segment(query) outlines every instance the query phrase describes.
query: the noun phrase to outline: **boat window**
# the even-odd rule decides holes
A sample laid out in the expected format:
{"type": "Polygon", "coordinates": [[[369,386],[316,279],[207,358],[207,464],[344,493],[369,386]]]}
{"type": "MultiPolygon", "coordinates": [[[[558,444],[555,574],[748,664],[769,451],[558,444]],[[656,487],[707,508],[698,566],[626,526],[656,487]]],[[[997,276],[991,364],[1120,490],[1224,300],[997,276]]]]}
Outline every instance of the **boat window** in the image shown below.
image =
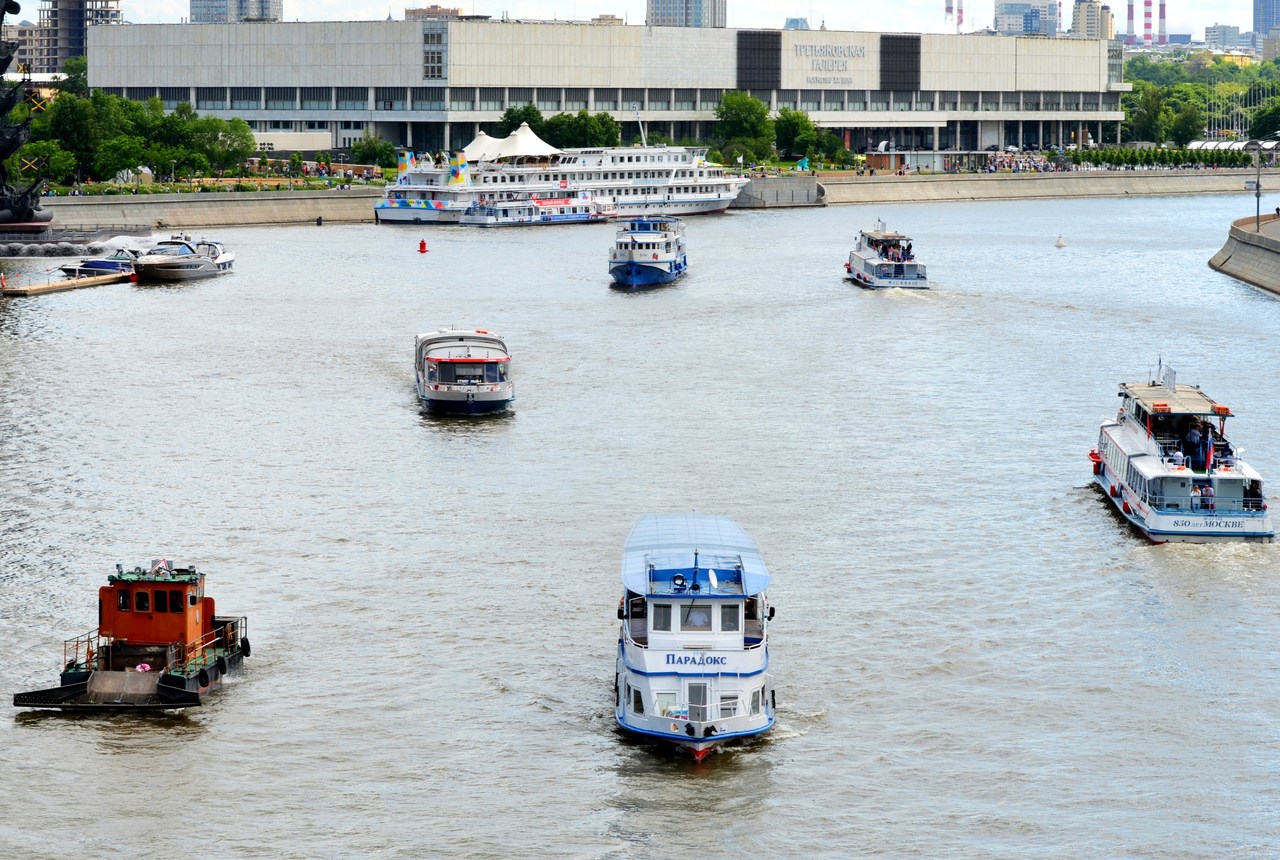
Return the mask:
{"type": "Polygon", "coordinates": [[[711,628],[711,613],[706,605],[690,604],[682,607],[681,626],[681,631],[702,631],[709,632],[711,628]]]}
{"type": "Polygon", "coordinates": [[[485,366],[485,382],[495,383],[499,381],[499,365],[496,363],[487,363],[485,366]]]}
{"type": "Polygon", "coordinates": [[[737,711],[738,699],[736,694],[721,694],[720,699],[720,717],[723,718],[735,716],[737,711]]]}
{"type": "Polygon", "coordinates": [[[167,592],[164,590],[155,590],[155,611],[159,613],[168,613],[168,607],[167,592]]]}
{"type": "Polygon", "coordinates": [[[672,607],[670,604],[654,604],[653,609],[653,631],[671,631],[672,607]]]}
{"type": "Polygon", "coordinates": [[[118,607],[118,611],[131,611],[132,606],[131,597],[131,591],[124,589],[117,591],[118,607]]]}
{"type": "Polygon", "coordinates": [[[721,605],[720,620],[720,630],[723,632],[737,632],[740,630],[739,605],[735,603],[721,605]]]}
{"type": "Polygon", "coordinates": [[[136,611],[143,612],[150,612],[150,593],[145,591],[138,591],[135,597],[135,605],[136,611]]]}
{"type": "Polygon", "coordinates": [[[193,607],[197,605],[197,596],[195,592],[188,593],[188,604],[193,607]]]}
{"type": "Polygon", "coordinates": [[[688,688],[689,720],[703,722],[711,718],[708,686],[705,682],[689,683],[688,688]]]}
{"type": "Polygon", "coordinates": [[[631,692],[632,711],[636,714],[640,715],[644,714],[644,708],[642,691],[638,688],[632,687],[631,692]]]}
{"type": "Polygon", "coordinates": [[[760,714],[761,708],[762,688],[758,688],[752,691],[751,704],[751,714],[756,715],[760,714]]]}
{"type": "Polygon", "coordinates": [[[170,611],[176,613],[181,613],[183,610],[183,598],[181,590],[169,590],[169,601],[170,611]]]}
{"type": "Polygon", "coordinates": [[[675,693],[667,692],[656,692],[654,695],[654,705],[655,713],[665,717],[674,716],[680,713],[676,705],[676,697],[675,693]]]}
{"type": "Polygon", "coordinates": [[[432,382],[436,381],[438,376],[437,369],[438,365],[428,361],[427,368],[427,379],[432,382]]]}

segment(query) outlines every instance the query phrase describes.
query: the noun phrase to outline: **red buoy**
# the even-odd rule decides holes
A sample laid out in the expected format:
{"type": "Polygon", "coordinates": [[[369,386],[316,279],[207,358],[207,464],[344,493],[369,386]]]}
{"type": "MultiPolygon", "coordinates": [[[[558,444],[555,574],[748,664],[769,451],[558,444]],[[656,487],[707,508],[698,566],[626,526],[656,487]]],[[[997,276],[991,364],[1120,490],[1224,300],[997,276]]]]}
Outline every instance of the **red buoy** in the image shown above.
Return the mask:
{"type": "Polygon", "coordinates": [[[428,248],[425,239],[420,240],[418,249],[419,253],[428,253],[428,248]]]}

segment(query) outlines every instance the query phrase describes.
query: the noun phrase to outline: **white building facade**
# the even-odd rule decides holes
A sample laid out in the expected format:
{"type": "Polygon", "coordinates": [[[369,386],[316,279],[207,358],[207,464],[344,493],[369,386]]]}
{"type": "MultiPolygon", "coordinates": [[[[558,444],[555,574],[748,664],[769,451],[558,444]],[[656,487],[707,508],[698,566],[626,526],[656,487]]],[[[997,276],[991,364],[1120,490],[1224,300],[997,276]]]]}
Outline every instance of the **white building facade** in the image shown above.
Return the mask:
{"type": "Polygon", "coordinates": [[[627,138],[637,137],[636,118],[674,140],[711,138],[722,93],[741,89],[766,102],[774,112],[785,106],[804,111],[821,127],[833,129],[856,151],[883,141],[910,150],[979,150],[994,144],[1038,147],[1081,140],[1116,141],[1120,131],[1123,55],[1118,42],[967,35],[627,26],[461,19],[426,21],[259,23],[193,26],[166,24],[90,28],[89,84],[93,88],[140,101],[157,95],[168,109],[189,101],[200,114],[244,118],[256,132],[327,132],[340,150],[367,132],[418,151],[462,147],[483,127],[491,131],[506,108],[534,104],[545,114],[606,111],[622,122],[627,138]]]}

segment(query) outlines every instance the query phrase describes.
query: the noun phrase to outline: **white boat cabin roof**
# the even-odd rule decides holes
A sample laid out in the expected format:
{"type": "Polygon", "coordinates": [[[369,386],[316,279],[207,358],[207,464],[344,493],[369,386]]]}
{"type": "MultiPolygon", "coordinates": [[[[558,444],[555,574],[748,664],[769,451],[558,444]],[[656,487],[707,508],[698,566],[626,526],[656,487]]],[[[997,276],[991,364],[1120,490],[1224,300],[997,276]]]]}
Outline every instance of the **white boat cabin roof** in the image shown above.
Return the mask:
{"type": "Polygon", "coordinates": [[[495,333],[484,330],[465,330],[443,329],[439,331],[420,334],[415,338],[415,348],[419,358],[428,357],[432,359],[450,359],[469,358],[477,360],[503,361],[509,359],[509,353],[502,338],[495,333]]]}
{"type": "Polygon", "coordinates": [[[624,586],[632,593],[650,596],[684,596],[694,598],[749,596],[759,594],[767,588],[770,576],[758,549],[741,527],[728,518],[702,515],[667,515],[646,515],[634,527],[624,548],[621,574],[624,586]]]}
{"type": "Polygon", "coordinates": [[[1194,385],[1178,384],[1171,388],[1159,383],[1129,382],[1120,384],[1120,395],[1133,399],[1148,413],[1157,414],[1226,417],[1232,416],[1229,407],[1215,402],[1194,385]]]}
{"type": "Polygon", "coordinates": [[[897,242],[910,241],[909,237],[901,233],[877,230],[863,230],[862,233],[869,239],[884,242],[897,242]]]}

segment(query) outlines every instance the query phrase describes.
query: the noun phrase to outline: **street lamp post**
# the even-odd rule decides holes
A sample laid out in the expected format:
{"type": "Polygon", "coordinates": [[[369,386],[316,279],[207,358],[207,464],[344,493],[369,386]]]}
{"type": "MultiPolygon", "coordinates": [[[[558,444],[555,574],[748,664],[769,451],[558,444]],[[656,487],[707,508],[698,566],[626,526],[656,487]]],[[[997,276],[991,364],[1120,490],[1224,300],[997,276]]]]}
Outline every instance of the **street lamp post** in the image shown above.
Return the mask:
{"type": "Polygon", "coordinates": [[[1255,187],[1256,212],[1255,217],[1255,232],[1260,233],[1260,209],[1261,187],[1260,177],[1261,169],[1261,142],[1256,139],[1251,139],[1245,143],[1245,149],[1251,153],[1255,161],[1256,172],[1255,187]]]}

